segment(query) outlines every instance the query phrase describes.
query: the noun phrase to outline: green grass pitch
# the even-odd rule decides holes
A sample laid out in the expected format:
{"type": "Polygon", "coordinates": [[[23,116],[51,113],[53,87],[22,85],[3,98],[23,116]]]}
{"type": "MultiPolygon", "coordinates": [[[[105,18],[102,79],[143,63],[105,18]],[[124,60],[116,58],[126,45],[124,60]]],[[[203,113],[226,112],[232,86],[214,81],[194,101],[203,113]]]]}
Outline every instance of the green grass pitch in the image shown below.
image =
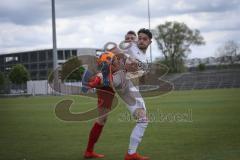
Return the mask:
{"type": "MultiPolygon", "coordinates": [[[[158,97],[145,99],[151,121],[146,131],[142,142],[138,150],[142,154],[150,156],[152,160],[240,160],[240,89],[217,89],[215,90],[177,91],[158,97]]],[[[5,160],[83,160],[82,156],[87,142],[89,132],[92,126],[93,121],[83,122],[67,122],[59,120],[54,113],[54,105],[65,97],[34,97],[0,98],[0,159],[5,160]]],[[[97,152],[105,154],[105,160],[122,160],[127,150],[129,140],[129,136],[134,125],[133,121],[128,121],[128,111],[122,103],[109,115],[108,122],[104,128],[103,133],[95,147],[97,152]]],[[[96,105],[96,101],[74,95],[75,103],[71,109],[72,112],[77,112],[85,110],[90,106],[96,105]]]]}

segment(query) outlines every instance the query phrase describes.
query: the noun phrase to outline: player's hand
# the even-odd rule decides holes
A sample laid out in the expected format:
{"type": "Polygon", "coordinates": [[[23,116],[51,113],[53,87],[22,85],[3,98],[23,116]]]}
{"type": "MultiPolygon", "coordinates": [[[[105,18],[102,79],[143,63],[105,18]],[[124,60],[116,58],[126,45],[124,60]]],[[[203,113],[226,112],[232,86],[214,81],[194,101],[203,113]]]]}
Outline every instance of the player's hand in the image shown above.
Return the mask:
{"type": "Polygon", "coordinates": [[[125,68],[127,72],[134,72],[138,71],[138,62],[135,60],[131,59],[127,59],[127,60],[125,64],[125,68]]]}
{"type": "Polygon", "coordinates": [[[96,88],[100,86],[101,86],[102,81],[102,77],[100,75],[99,77],[99,73],[98,75],[91,77],[88,83],[88,86],[91,88],[96,88]]]}

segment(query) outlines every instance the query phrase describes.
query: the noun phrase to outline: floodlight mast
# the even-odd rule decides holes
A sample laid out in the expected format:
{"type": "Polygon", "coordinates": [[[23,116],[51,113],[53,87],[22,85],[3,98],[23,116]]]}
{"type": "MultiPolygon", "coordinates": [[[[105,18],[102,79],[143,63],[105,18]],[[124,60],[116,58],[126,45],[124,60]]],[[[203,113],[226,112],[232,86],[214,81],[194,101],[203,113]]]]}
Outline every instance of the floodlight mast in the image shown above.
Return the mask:
{"type": "Polygon", "coordinates": [[[58,61],[57,48],[56,32],[55,14],[55,0],[52,0],[52,32],[53,48],[53,69],[54,73],[53,71],[54,75],[53,74],[54,78],[53,76],[54,80],[54,89],[55,87],[55,91],[57,88],[56,89],[55,86],[56,88],[58,84],[58,73],[57,69],[58,65],[57,59],[58,61]]]}
{"type": "MultiPolygon", "coordinates": [[[[151,29],[151,23],[150,25],[151,20],[150,9],[150,0],[147,0],[148,4],[148,26],[150,31],[151,29]]],[[[150,60],[152,64],[152,48],[150,43],[150,60]]]]}

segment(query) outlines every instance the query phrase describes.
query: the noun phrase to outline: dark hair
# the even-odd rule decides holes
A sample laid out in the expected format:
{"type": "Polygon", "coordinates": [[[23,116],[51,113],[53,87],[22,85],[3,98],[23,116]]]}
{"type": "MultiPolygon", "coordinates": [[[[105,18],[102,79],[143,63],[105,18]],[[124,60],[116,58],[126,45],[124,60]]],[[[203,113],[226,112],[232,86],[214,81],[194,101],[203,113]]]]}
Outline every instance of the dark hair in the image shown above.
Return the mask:
{"type": "Polygon", "coordinates": [[[151,40],[152,38],[152,34],[149,29],[142,28],[142,30],[141,28],[138,32],[138,36],[140,33],[143,33],[147,35],[151,40]]]}
{"type": "Polygon", "coordinates": [[[131,34],[137,36],[135,32],[131,30],[127,32],[127,34],[131,34]]]}

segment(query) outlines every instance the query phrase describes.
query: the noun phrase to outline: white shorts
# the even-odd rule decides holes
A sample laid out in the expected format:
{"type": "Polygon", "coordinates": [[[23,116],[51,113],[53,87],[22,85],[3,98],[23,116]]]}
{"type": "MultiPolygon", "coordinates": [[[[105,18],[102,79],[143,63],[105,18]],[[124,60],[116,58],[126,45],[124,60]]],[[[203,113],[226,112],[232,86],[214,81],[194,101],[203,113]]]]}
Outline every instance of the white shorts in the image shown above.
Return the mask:
{"type": "Polygon", "coordinates": [[[118,94],[126,104],[127,107],[132,115],[133,115],[135,111],[137,108],[141,108],[145,110],[146,111],[145,103],[140,93],[138,88],[134,86],[131,80],[127,79],[124,71],[119,71],[113,74],[113,84],[115,88],[115,89],[118,94]]]}
{"type": "Polygon", "coordinates": [[[132,105],[126,105],[126,106],[132,115],[134,115],[134,114],[136,110],[136,109],[140,108],[145,110],[146,111],[145,103],[143,99],[140,99],[136,101],[136,104],[131,106],[132,105]]]}

